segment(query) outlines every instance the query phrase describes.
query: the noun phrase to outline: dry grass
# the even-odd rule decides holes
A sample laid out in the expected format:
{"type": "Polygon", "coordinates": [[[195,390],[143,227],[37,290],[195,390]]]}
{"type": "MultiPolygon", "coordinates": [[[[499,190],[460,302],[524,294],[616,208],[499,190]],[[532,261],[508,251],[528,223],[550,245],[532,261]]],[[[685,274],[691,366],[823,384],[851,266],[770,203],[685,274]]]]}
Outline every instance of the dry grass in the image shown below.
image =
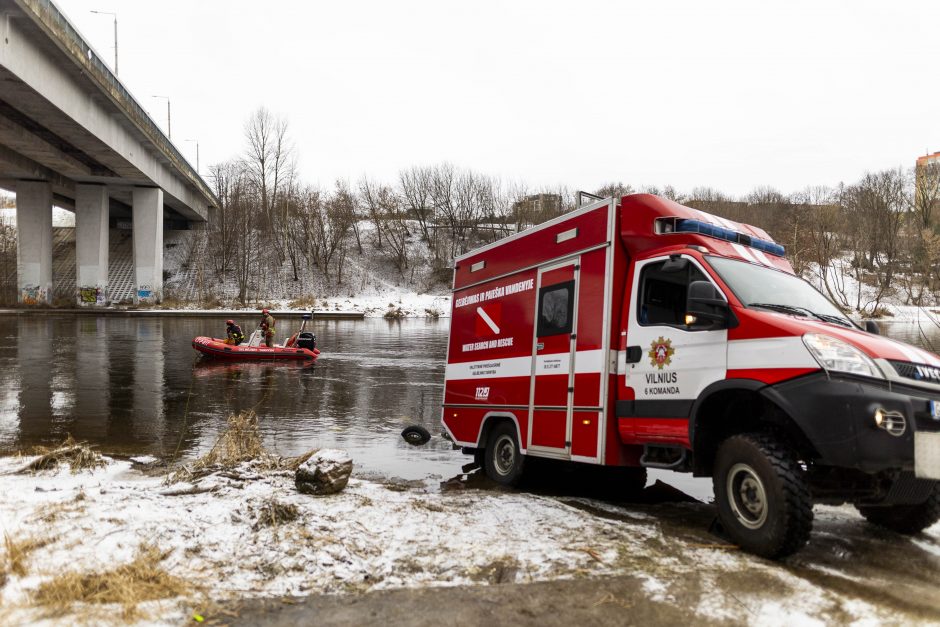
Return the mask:
{"type": "Polygon", "coordinates": [[[48,525],[57,521],[69,514],[84,511],[84,505],[78,497],[85,498],[83,492],[79,492],[75,499],[71,501],[46,504],[35,510],[28,520],[37,522],[48,525]]]}
{"type": "Polygon", "coordinates": [[[27,452],[31,455],[38,456],[18,471],[20,473],[35,472],[57,468],[61,464],[67,463],[73,473],[83,470],[91,470],[107,466],[107,463],[98,452],[94,451],[91,446],[84,442],[75,441],[70,434],[63,442],[52,448],[38,446],[27,452]]]}
{"type": "Polygon", "coordinates": [[[391,308],[387,311],[385,313],[383,317],[386,319],[390,319],[392,320],[405,318],[407,314],[400,308],[391,308]]]}
{"type": "Polygon", "coordinates": [[[21,577],[27,575],[26,563],[29,556],[32,552],[51,543],[55,539],[50,537],[42,538],[32,536],[27,538],[13,539],[8,534],[4,534],[4,552],[0,560],[0,588],[6,583],[10,575],[21,577]]]}
{"type": "Polygon", "coordinates": [[[255,460],[266,461],[270,455],[263,445],[259,425],[258,417],[254,411],[246,410],[229,416],[226,428],[209,452],[194,463],[193,467],[197,469],[213,466],[232,467],[242,462],[255,460]]]}
{"type": "Polygon", "coordinates": [[[310,295],[304,295],[295,299],[288,303],[288,307],[291,309],[297,309],[312,310],[316,308],[317,301],[316,298],[310,295]]]}
{"type": "Polygon", "coordinates": [[[297,506],[293,504],[280,502],[272,498],[264,503],[257,511],[257,518],[253,528],[256,531],[264,526],[270,526],[275,527],[296,520],[299,516],[299,510],[297,506]]]}
{"type": "Polygon", "coordinates": [[[200,308],[205,309],[214,309],[223,308],[223,301],[215,295],[207,294],[198,299],[197,302],[200,308]]]}
{"type": "Polygon", "coordinates": [[[159,309],[181,309],[190,303],[186,300],[166,291],[165,290],[161,301],[157,307],[159,309]]]}
{"type": "Polygon", "coordinates": [[[75,603],[94,604],[118,604],[123,608],[123,619],[132,620],[140,616],[138,605],[145,602],[184,596],[192,592],[193,586],[190,582],[169,573],[160,564],[168,555],[152,545],[143,544],[132,562],[98,573],[65,572],[41,584],[32,597],[35,604],[49,609],[58,614],[68,613],[75,603]]]}
{"type": "Polygon", "coordinates": [[[284,458],[270,452],[263,446],[258,417],[254,411],[246,410],[228,417],[227,426],[209,452],[191,464],[185,466],[170,475],[169,482],[189,481],[217,470],[231,469],[245,462],[251,462],[253,467],[260,470],[294,470],[317,450],[312,450],[300,456],[284,458]]]}

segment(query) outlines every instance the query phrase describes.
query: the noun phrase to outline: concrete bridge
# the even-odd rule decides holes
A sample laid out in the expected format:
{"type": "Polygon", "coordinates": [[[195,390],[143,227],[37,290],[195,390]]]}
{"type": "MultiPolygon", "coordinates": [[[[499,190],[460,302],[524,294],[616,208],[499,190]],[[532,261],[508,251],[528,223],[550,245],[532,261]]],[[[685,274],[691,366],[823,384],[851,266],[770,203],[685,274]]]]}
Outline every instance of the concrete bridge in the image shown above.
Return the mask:
{"type": "Polygon", "coordinates": [[[132,222],[135,287],[135,302],[158,302],[162,297],[163,273],[163,229],[169,226],[185,228],[202,224],[217,201],[210,188],[61,12],[50,0],[0,0],[0,187],[16,192],[18,248],[17,275],[19,302],[33,305],[52,301],[52,205],[76,212],[76,297],[79,304],[99,305],[108,303],[108,227],[115,221],[132,222]]]}

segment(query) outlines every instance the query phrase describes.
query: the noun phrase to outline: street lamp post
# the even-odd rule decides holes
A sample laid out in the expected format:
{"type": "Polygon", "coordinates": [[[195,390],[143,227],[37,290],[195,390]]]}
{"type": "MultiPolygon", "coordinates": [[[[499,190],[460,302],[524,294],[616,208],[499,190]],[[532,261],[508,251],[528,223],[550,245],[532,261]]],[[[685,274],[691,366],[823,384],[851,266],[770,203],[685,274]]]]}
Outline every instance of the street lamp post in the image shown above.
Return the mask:
{"type": "Polygon", "coordinates": [[[167,103],[167,133],[168,137],[172,142],[171,123],[171,108],[170,101],[169,97],[165,96],[157,95],[153,95],[152,98],[165,99],[167,103]]]}
{"type": "Polygon", "coordinates": [[[115,12],[111,12],[92,10],[91,13],[103,15],[109,15],[113,17],[114,35],[114,70],[115,76],[119,76],[118,61],[118,24],[117,15],[115,12]]]}
{"type": "Polygon", "coordinates": [[[191,142],[195,143],[196,149],[196,169],[198,175],[200,170],[199,143],[197,139],[186,139],[185,142],[191,142]]]}

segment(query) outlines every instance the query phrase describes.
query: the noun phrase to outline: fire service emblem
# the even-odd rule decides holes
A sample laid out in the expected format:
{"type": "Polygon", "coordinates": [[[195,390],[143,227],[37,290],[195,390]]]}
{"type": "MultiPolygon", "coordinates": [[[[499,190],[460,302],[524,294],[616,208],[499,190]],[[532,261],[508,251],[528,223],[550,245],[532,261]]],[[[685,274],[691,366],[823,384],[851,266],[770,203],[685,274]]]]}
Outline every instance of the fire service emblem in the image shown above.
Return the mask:
{"type": "Polygon", "coordinates": [[[666,366],[671,365],[672,357],[676,351],[671,344],[671,340],[661,336],[651,343],[651,348],[648,354],[651,364],[661,370],[666,366]]]}

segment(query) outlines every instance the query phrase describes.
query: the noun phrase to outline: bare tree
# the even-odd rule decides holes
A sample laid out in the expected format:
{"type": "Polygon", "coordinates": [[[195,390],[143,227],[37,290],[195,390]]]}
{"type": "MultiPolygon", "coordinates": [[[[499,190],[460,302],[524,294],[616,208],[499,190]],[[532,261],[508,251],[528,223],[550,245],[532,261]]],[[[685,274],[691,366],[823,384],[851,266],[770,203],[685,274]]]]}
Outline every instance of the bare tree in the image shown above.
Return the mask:
{"type": "Polygon", "coordinates": [[[374,226],[375,240],[375,244],[377,248],[383,248],[383,226],[382,203],[379,197],[380,191],[384,186],[371,181],[364,175],[359,184],[359,194],[368,215],[374,226]]]}
{"type": "Polygon", "coordinates": [[[252,114],[245,126],[245,137],[248,145],[244,161],[247,167],[248,174],[260,204],[259,226],[263,235],[270,238],[277,250],[280,261],[284,261],[283,242],[283,226],[287,208],[282,197],[286,192],[290,181],[295,178],[296,165],[294,159],[293,148],[287,135],[288,125],[286,120],[275,116],[267,108],[261,107],[252,114]]]}
{"type": "Polygon", "coordinates": [[[602,185],[594,194],[603,198],[613,197],[618,199],[626,195],[633,194],[635,189],[630,185],[619,181],[617,182],[612,182],[602,185]]]}
{"type": "Polygon", "coordinates": [[[418,223],[422,238],[431,247],[431,235],[430,228],[435,218],[434,206],[432,200],[432,184],[434,173],[432,168],[422,167],[413,167],[399,172],[399,183],[402,195],[408,205],[410,211],[418,223]]]}
{"type": "Polygon", "coordinates": [[[935,221],[934,217],[936,212],[940,211],[940,162],[935,161],[914,168],[914,188],[912,196],[913,203],[912,208],[921,229],[933,228],[935,221]]]}
{"type": "Polygon", "coordinates": [[[318,189],[308,188],[303,192],[298,206],[301,230],[307,245],[306,251],[307,257],[324,275],[325,282],[328,287],[335,277],[337,284],[341,282],[343,264],[346,254],[346,238],[355,220],[353,205],[354,201],[344,183],[338,182],[332,195],[325,196],[318,189]]]}
{"type": "Polygon", "coordinates": [[[244,163],[237,161],[229,161],[210,166],[209,177],[220,204],[210,215],[208,230],[211,235],[208,241],[209,253],[216,276],[223,276],[230,268],[235,251],[236,237],[236,223],[232,216],[234,199],[243,197],[247,182],[244,163]]]}
{"type": "Polygon", "coordinates": [[[401,199],[392,188],[386,185],[373,183],[364,177],[360,184],[360,196],[369,214],[375,222],[377,233],[385,235],[386,253],[403,276],[408,264],[408,238],[410,234],[408,226],[408,216],[401,199]]]}

